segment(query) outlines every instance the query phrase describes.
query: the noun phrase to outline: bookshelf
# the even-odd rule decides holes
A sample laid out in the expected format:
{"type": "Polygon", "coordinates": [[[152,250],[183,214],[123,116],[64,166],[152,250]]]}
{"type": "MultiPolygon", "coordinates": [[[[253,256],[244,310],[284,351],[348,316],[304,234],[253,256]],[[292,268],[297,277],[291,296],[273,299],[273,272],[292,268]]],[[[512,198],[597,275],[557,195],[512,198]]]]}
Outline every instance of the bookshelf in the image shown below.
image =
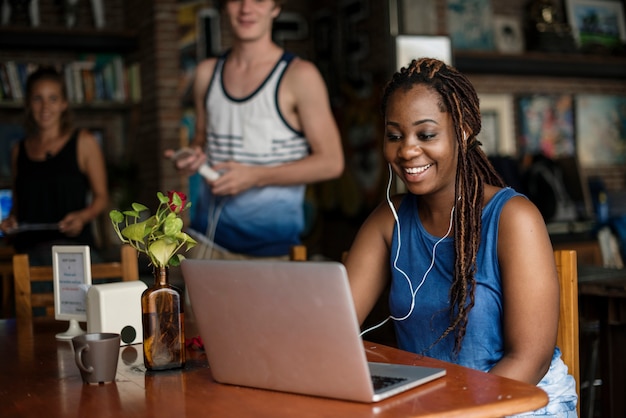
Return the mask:
{"type": "Polygon", "coordinates": [[[134,31],[118,30],[97,30],[82,29],[46,28],[1,27],[0,32],[0,50],[37,50],[66,49],[78,51],[91,51],[95,52],[114,51],[121,53],[127,53],[136,50],[138,45],[137,36],[134,31]]]}
{"type": "Polygon", "coordinates": [[[522,54],[506,54],[493,52],[457,51],[454,55],[454,64],[460,70],[467,73],[484,74],[528,75],[546,77],[572,77],[610,79],[622,80],[626,79],[626,56],[611,56],[584,54],[562,53],[526,52],[522,54]]]}

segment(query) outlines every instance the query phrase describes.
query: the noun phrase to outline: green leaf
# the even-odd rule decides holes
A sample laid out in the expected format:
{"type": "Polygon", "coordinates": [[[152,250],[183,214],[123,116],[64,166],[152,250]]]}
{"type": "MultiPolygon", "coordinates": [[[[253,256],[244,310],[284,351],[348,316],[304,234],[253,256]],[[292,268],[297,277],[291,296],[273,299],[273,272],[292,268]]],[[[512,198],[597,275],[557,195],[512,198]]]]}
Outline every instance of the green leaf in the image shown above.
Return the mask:
{"type": "Polygon", "coordinates": [[[181,260],[185,258],[182,255],[178,254],[174,254],[170,260],[169,264],[172,266],[176,267],[180,265],[181,260]]]}
{"type": "Polygon", "coordinates": [[[149,251],[157,262],[159,266],[166,266],[174,253],[177,247],[176,242],[166,237],[162,239],[157,240],[151,243],[149,247],[149,251]]]}
{"type": "Polygon", "coordinates": [[[139,212],[135,211],[127,210],[128,211],[123,211],[123,214],[126,216],[135,218],[139,218],[139,212]]]}
{"type": "Polygon", "coordinates": [[[149,228],[147,228],[147,221],[139,223],[131,224],[125,227],[121,232],[123,236],[129,239],[136,241],[142,241],[149,232],[149,228]]]}
{"type": "Polygon", "coordinates": [[[139,212],[141,212],[148,209],[146,206],[140,203],[136,203],[136,202],[131,204],[134,211],[139,212]]]}
{"type": "Polygon", "coordinates": [[[116,224],[118,224],[124,221],[125,217],[124,216],[120,211],[116,210],[112,210],[109,212],[110,220],[116,224]]]}
{"type": "Polygon", "coordinates": [[[174,215],[174,213],[169,214],[175,216],[169,216],[165,220],[163,226],[163,231],[165,235],[169,236],[174,237],[182,230],[183,226],[183,221],[179,218],[174,215]]]}

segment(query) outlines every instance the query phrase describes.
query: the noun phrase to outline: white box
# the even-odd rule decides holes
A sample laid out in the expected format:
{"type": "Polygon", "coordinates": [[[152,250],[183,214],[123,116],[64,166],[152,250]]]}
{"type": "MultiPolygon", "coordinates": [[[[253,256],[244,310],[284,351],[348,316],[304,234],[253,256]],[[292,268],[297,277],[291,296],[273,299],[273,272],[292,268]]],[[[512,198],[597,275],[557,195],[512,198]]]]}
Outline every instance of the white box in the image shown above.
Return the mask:
{"type": "Polygon", "coordinates": [[[87,333],[109,332],[121,334],[121,345],[142,343],[142,328],[141,295],[147,287],[145,282],[139,281],[120,282],[92,285],[87,292],[87,333]]]}

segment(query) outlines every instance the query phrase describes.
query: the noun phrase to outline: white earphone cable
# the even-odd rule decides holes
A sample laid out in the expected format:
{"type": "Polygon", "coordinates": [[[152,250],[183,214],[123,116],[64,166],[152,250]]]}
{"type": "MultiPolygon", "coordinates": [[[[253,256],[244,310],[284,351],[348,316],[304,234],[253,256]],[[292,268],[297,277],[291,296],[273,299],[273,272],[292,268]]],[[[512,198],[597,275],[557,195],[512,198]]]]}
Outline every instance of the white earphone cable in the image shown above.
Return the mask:
{"type": "Polygon", "coordinates": [[[386,193],[386,199],[394,217],[396,223],[397,235],[397,240],[398,244],[396,253],[393,264],[394,269],[400,273],[406,280],[411,293],[411,305],[407,314],[401,317],[396,317],[390,315],[380,323],[361,332],[361,336],[369,332],[382,326],[390,319],[397,321],[403,321],[410,317],[415,307],[415,298],[417,293],[424,283],[428,275],[434,266],[436,248],[444,239],[448,237],[452,229],[453,223],[453,217],[455,206],[453,206],[451,211],[449,227],[445,235],[436,242],[433,247],[430,266],[424,274],[418,286],[414,289],[411,281],[409,277],[397,264],[399,258],[401,246],[401,235],[400,224],[398,216],[394,206],[390,198],[390,190],[392,182],[393,173],[390,165],[388,165],[389,169],[389,178],[386,193]]]}

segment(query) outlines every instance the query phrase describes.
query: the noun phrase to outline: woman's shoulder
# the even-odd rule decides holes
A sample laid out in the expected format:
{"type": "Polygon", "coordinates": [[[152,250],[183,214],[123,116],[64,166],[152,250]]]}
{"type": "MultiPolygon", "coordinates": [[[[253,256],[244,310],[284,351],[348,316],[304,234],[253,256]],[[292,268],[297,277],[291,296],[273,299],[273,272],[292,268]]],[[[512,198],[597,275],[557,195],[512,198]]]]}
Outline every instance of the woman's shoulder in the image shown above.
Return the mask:
{"type": "Polygon", "coordinates": [[[400,207],[406,199],[406,196],[411,196],[408,194],[398,194],[390,197],[389,200],[385,200],[379,203],[375,209],[371,212],[367,221],[376,223],[382,226],[386,226],[395,222],[395,218],[400,207]]]}
{"type": "Polygon", "coordinates": [[[500,228],[510,230],[511,233],[519,228],[525,229],[532,224],[540,226],[545,228],[545,222],[538,208],[524,195],[511,188],[503,188],[494,195],[495,198],[500,197],[501,212],[500,217],[500,228]]]}
{"type": "Polygon", "coordinates": [[[102,153],[102,145],[99,141],[97,137],[90,131],[86,129],[80,129],[75,132],[77,152],[82,155],[87,154],[98,153],[102,153]]]}

